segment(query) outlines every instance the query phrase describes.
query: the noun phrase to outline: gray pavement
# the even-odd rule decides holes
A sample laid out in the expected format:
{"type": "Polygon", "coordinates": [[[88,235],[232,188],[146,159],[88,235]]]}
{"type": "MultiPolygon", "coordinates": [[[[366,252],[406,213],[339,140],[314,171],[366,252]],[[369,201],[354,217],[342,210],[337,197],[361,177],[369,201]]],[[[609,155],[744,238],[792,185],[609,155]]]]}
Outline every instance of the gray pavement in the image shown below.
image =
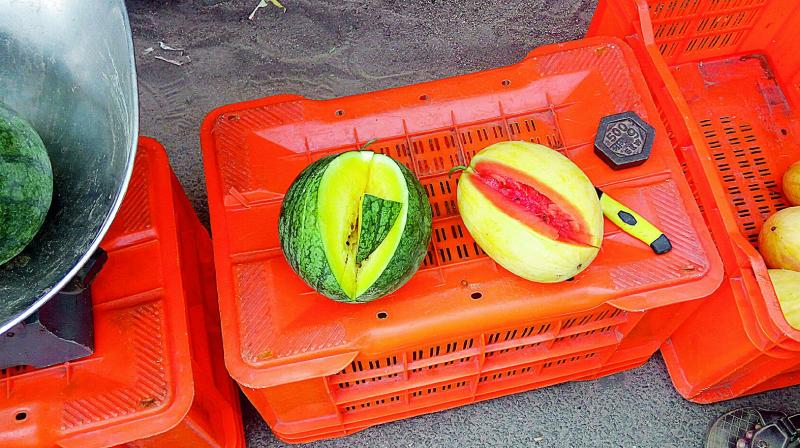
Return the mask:
{"type": "MultiPolygon", "coordinates": [[[[196,0],[190,1],[128,0],[139,72],[142,134],[158,138],[167,148],[175,170],[204,223],[209,224],[197,127],[207,112],[220,105],[281,93],[294,93],[313,98],[329,98],[415,83],[515,63],[535,46],[583,37],[594,10],[594,0],[563,0],[449,1],[437,0],[282,0],[287,12],[270,7],[259,10],[253,21],[247,19],[258,0],[196,0]],[[159,49],[159,41],[184,49],[192,62],[178,66],[153,58],[158,55],[173,58],[178,55],[159,49]]],[[[445,446],[475,447],[496,446],[547,447],[700,447],[708,423],[720,413],[737,406],[752,405],[800,410],[800,388],[793,388],[711,406],[698,406],[685,401],[673,390],[661,358],[657,356],[644,367],[591,382],[571,383],[501,398],[453,410],[374,427],[346,438],[316,443],[315,447],[412,447],[445,446]]],[[[249,448],[283,447],[247,402],[243,409],[249,448]]]]}

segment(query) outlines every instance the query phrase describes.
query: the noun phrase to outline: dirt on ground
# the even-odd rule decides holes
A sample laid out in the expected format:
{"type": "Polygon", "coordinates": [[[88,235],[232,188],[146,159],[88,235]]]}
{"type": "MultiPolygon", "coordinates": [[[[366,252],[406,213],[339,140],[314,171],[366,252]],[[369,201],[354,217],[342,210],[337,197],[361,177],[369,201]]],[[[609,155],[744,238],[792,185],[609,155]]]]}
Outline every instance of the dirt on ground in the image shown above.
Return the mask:
{"type": "Polygon", "coordinates": [[[208,223],[199,144],[199,126],[206,113],[221,105],[287,92],[321,100],[426,81],[519,62],[530,49],[543,44],[580,38],[584,33],[594,9],[593,2],[572,0],[504,1],[424,1],[284,0],[285,12],[271,5],[257,11],[252,21],[248,19],[258,0],[216,0],[172,1],[127,1],[134,36],[141,102],[141,133],[157,138],[167,147],[175,168],[202,220],[208,223]],[[159,42],[183,51],[192,61],[178,67],[155,57],[159,56],[183,62],[178,53],[160,49],[159,42]]]}

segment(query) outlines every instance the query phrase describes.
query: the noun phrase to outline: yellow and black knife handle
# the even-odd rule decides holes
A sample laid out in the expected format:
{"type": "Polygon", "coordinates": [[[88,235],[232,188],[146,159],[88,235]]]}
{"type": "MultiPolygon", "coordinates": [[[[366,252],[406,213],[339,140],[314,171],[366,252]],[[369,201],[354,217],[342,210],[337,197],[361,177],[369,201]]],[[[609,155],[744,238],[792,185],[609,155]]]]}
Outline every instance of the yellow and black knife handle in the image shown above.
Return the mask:
{"type": "Polygon", "coordinates": [[[671,243],[665,234],[644,218],[635,212],[606,194],[597,187],[597,193],[600,200],[601,208],[605,216],[625,232],[645,243],[649,245],[656,254],[663,254],[669,252],[672,248],[671,243]]]}

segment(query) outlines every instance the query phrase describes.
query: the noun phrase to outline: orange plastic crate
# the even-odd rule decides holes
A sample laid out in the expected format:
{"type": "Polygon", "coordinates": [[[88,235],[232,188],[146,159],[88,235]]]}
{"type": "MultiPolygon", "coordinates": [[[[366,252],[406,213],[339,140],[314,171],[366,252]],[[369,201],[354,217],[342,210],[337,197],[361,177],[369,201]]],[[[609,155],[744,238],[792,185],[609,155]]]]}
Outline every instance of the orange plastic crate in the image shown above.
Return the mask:
{"type": "Polygon", "coordinates": [[[727,277],[721,288],[661,348],[672,378],[681,395],[696,402],[713,402],[800,383],[800,332],[789,325],[782,314],[763,261],[754,246],[765,218],[788,205],[781,191],[781,178],[789,165],[800,158],[800,54],[795,49],[800,23],[800,3],[794,0],[627,0],[600,2],[588,34],[623,36],[636,52],[672,137],[676,152],[683,161],[724,262],[727,277]]]}
{"type": "Polygon", "coordinates": [[[164,150],[156,140],[141,137],[134,172],[121,210],[101,245],[108,253],[108,261],[94,282],[93,293],[96,353],[89,358],[38,370],[23,368],[4,370],[0,379],[0,447],[18,448],[169,447],[245,448],[236,387],[227,375],[223,363],[210,240],[207,231],[202,227],[171,170],[164,150]]]}
{"type": "Polygon", "coordinates": [[[227,368],[281,440],[301,442],[344,435],[376,424],[566,381],[590,379],[643,364],[698,304],[692,301],[716,291],[723,277],[720,262],[631,51],[618,39],[594,39],[540,48],[529,59],[513,66],[433,82],[328,101],[314,101],[295,96],[280,96],[221,107],[207,117],[201,131],[213,232],[227,368]],[[296,175],[312,161],[331,153],[356,149],[371,139],[378,139],[371,147],[411,167],[426,189],[434,210],[433,241],[421,270],[400,291],[370,304],[352,305],[333,302],[312,291],[290,269],[279,248],[277,225],[282,196],[296,175]],[[590,268],[570,282],[546,285],[525,281],[499,267],[481,251],[462,224],[456,204],[456,178],[446,174],[489,144],[509,139],[528,140],[557,148],[582,167],[595,183],[661,227],[673,240],[674,250],[658,257],[648,247],[607,222],[603,249],[590,268]],[[614,172],[593,154],[593,141],[601,117],[631,109],[654,124],[658,132],[650,160],[642,166],[614,172]]]}

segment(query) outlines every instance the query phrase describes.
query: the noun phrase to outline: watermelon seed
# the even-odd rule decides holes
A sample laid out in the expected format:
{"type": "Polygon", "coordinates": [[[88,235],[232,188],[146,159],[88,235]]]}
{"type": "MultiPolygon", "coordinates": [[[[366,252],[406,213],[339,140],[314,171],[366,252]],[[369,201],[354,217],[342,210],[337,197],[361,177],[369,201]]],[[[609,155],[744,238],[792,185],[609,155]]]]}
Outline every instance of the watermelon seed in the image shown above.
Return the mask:
{"type": "Polygon", "coordinates": [[[482,298],[482,293],[478,292],[475,292],[471,294],[471,298],[474,300],[477,300],[482,298]]]}
{"type": "Polygon", "coordinates": [[[388,317],[388,313],[384,311],[383,311],[376,313],[376,317],[379,319],[385,319],[388,317]]]}

